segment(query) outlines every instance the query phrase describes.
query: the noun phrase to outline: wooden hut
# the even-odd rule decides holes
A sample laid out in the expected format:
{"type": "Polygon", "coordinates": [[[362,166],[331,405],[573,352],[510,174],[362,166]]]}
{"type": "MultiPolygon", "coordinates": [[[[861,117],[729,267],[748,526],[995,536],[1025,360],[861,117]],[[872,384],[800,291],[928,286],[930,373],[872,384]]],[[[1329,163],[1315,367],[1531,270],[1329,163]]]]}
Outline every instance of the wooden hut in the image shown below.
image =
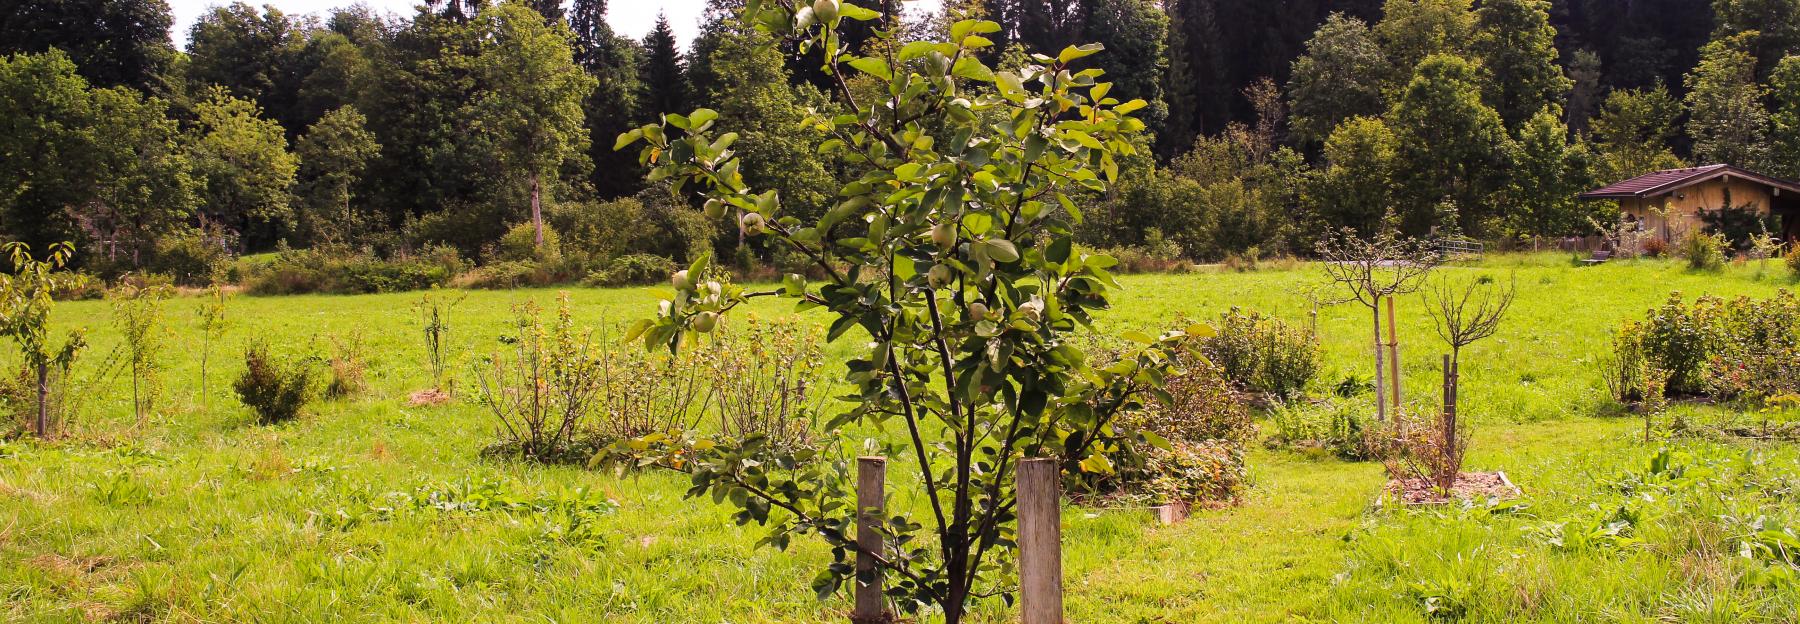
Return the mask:
{"type": "Polygon", "coordinates": [[[1725,164],[1712,164],[1707,166],[1656,171],[1622,181],[1578,195],[1582,200],[1616,200],[1627,221],[1634,221],[1664,240],[1673,242],[1689,231],[1702,231],[1706,226],[1704,215],[1729,208],[1747,209],[1763,215],[1778,216],[1779,233],[1789,240],[1800,240],[1800,183],[1772,177],[1725,164]]]}

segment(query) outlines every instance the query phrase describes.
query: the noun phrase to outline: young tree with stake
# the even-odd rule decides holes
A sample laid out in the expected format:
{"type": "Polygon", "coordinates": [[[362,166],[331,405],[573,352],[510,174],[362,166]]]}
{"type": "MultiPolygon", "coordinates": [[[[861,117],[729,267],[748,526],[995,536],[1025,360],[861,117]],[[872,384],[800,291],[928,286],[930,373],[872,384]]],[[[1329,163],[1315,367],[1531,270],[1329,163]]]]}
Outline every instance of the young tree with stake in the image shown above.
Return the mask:
{"type": "Polygon", "coordinates": [[[1393,405],[1399,405],[1397,346],[1393,344],[1392,296],[1415,292],[1440,261],[1440,256],[1426,241],[1400,236],[1391,229],[1385,229],[1369,239],[1360,239],[1352,229],[1344,228],[1335,235],[1320,241],[1317,248],[1328,280],[1346,291],[1333,298],[1321,298],[1326,305],[1355,301],[1368,308],[1372,314],[1375,352],[1375,384],[1378,420],[1386,420],[1389,398],[1383,375],[1393,376],[1393,405]],[[1388,355],[1394,359],[1392,370],[1384,373],[1384,360],[1380,306],[1383,299],[1389,299],[1389,347],[1393,349],[1388,355]]]}
{"type": "Polygon", "coordinates": [[[1483,281],[1454,282],[1447,279],[1438,281],[1422,297],[1438,334],[1452,349],[1444,358],[1444,402],[1439,424],[1437,453],[1441,456],[1431,463],[1435,468],[1430,476],[1439,489],[1447,491],[1452,488],[1460,471],[1467,441],[1457,419],[1460,350],[1464,347],[1493,335],[1514,298],[1514,286],[1490,287],[1483,281]]]}
{"type": "Polygon", "coordinates": [[[787,297],[805,308],[826,308],[834,317],[827,338],[850,336],[869,346],[847,362],[855,405],[824,428],[833,431],[849,423],[904,426],[910,446],[896,464],[916,467],[929,519],[885,518],[880,548],[860,546],[849,534],[859,520],[847,464],[768,448],[759,439],[692,442],[669,455],[693,476],[690,495],[709,494],[738,508],[737,521],[772,525],[765,543],[784,548],[794,534],[816,533],[833,545],[835,561],[813,581],[823,597],[850,580],[893,579],[887,596],[903,610],[938,609],[947,623],[961,622],[973,601],[1011,591],[995,557],[1015,547],[1015,464],[1020,457],[1063,457],[1081,470],[1111,470],[1101,448],[1114,431],[1115,416],[1159,395],[1170,357],[1189,334],[1127,334],[1139,346],[1116,365],[1094,369],[1073,339],[1118,286],[1107,270],[1116,260],[1078,251],[1072,232],[1082,217],[1069,192],[1105,189],[1144,124],[1127,115],[1146,103],[1113,99],[1100,71],[1077,66],[1099,46],[1068,47],[1055,56],[1036,55],[1018,72],[994,72],[978,58],[998,24],[965,19],[950,28],[950,42],[895,42],[896,30],[878,30],[874,56],[860,56],[841,43],[837,29],[846,20],[872,22],[880,13],[838,1],[750,0],[743,18],[798,50],[820,52],[842,112],[814,112],[808,126],[818,131],[817,153],[836,158],[853,176],[814,223],[786,215],[777,193],[747,188],[732,149],[735,134],[713,135],[714,111],[673,114],[619,137],[618,148],[640,142],[651,179],[702,192],[710,215],[734,212],[747,236],[763,236],[810,259],[824,279],[814,283],[791,274],[780,288],[754,290],[705,280],[706,259],[671,277],[676,294],[627,333],[652,347],[681,348],[718,325],[721,315],[755,297],[787,297]],[[859,575],[851,562],[860,554],[876,569],[859,575]],[[870,83],[851,89],[852,74],[870,83]]]}

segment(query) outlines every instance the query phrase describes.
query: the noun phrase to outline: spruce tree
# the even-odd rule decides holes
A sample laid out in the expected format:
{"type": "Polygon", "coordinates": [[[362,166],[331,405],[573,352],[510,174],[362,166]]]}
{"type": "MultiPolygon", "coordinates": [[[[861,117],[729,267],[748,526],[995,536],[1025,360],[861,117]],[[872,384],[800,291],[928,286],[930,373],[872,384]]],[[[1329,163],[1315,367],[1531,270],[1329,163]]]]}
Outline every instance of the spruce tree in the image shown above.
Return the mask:
{"type": "Polygon", "coordinates": [[[640,71],[644,91],[641,101],[645,114],[652,115],[689,110],[689,91],[684,66],[684,62],[666,15],[659,13],[655,27],[645,38],[643,45],[646,55],[640,71]]]}

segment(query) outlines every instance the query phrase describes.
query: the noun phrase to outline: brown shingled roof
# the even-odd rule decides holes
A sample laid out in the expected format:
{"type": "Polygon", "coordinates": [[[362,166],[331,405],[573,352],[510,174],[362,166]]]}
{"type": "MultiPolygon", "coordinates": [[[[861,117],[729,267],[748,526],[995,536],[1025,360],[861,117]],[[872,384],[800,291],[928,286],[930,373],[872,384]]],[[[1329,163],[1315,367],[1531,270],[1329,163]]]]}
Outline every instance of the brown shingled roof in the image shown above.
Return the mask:
{"type": "Polygon", "coordinates": [[[1800,194],[1800,184],[1760,174],[1725,164],[1714,164],[1699,167],[1672,169],[1653,172],[1622,181],[1594,190],[1580,194],[1580,199],[1612,199],[1656,196],[1725,175],[1729,175],[1800,194]]]}

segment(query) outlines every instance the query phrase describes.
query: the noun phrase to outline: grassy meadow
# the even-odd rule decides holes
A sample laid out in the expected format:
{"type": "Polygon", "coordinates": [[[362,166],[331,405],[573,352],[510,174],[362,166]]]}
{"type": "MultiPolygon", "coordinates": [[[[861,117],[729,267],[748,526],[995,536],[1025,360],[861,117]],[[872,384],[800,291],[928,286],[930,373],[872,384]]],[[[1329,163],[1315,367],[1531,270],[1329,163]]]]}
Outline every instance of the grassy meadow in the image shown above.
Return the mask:
{"type": "MultiPolygon", "coordinates": [[[[406,407],[406,395],[431,384],[413,294],[234,298],[225,337],[211,348],[210,395],[201,409],[197,296],[167,302],[166,409],[140,423],[131,414],[128,379],[116,378],[91,392],[69,438],[48,445],[25,440],[0,443],[0,621],[160,621],[841,622],[847,600],[817,601],[808,582],[830,556],[819,542],[798,540],[789,552],[754,547],[761,529],[737,526],[709,500],[685,500],[682,476],[654,472],[627,476],[482,458],[494,424],[478,405],[460,400],[438,407],[406,407]],[[298,422],[259,426],[229,391],[247,341],[266,340],[278,353],[301,354],[359,335],[369,357],[371,390],[354,399],[318,402],[298,422]],[[535,502],[530,512],[508,509],[507,501],[535,502]]],[[[1765,296],[1791,283],[1776,262],[1697,274],[1672,261],[1641,260],[1578,268],[1565,254],[1503,255],[1442,271],[1486,275],[1516,283],[1519,297],[1498,335],[1464,352],[1462,409],[1475,425],[1468,470],[1504,470],[1526,493],[1516,504],[1400,511],[1375,505],[1385,479],[1381,465],[1255,447],[1249,460],[1253,484],[1244,503],[1163,528],[1145,510],[1065,508],[1065,573],[1071,622],[1402,622],[1444,618],[1486,622],[1796,621],[1800,585],[1768,580],[1740,560],[1665,545],[1722,543],[1709,524],[1672,517],[1641,523],[1637,543],[1577,549],[1566,520],[1633,503],[1617,493],[1617,474],[1640,470],[1666,445],[1721,473],[1744,474],[1762,503],[1706,499],[1678,508],[1699,517],[1767,512],[1771,523],[1800,516],[1779,485],[1800,482],[1800,454],[1785,444],[1689,440],[1642,442],[1642,420],[1613,408],[1596,368],[1613,326],[1663,301],[1669,293],[1765,296]]],[[[1242,305],[1306,325],[1312,308],[1301,292],[1323,280],[1318,268],[1301,264],[1254,271],[1130,276],[1101,329],[1159,329],[1242,305]]],[[[472,291],[450,316],[452,349],[466,390],[469,359],[496,348],[516,302],[554,304],[555,290],[472,291]]],[[[1318,310],[1324,365],[1312,392],[1323,395],[1346,376],[1371,376],[1369,312],[1352,303],[1318,310]]],[[[1441,346],[1417,296],[1400,302],[1406,397],[1422,400],[1437,391],[1441,346]]],[[[571,290],[577,317],[612,325],[653,313],[656,289],[571,290]]],[[[108,302],[60,303],[55,323],[92,330],[83,371],[91,371],[119,341],[108,302]]],[[[1692,419],[1736,418],[1729,407],[1678,405],[1674,413],[1692,419]]],[[[1007,622],[1010,611],[994,600],[979,611],[981,621],[1007,622]]],[[[771,317],[791,314],[785,304],[761,301],[749,313],[771,317]]],[[[918,479],[902,469],[890,474],[890,490],[905,490],[918,479]]],[[[848,336],[827,348],[836,357],[857,346],[848,336]]]]}

